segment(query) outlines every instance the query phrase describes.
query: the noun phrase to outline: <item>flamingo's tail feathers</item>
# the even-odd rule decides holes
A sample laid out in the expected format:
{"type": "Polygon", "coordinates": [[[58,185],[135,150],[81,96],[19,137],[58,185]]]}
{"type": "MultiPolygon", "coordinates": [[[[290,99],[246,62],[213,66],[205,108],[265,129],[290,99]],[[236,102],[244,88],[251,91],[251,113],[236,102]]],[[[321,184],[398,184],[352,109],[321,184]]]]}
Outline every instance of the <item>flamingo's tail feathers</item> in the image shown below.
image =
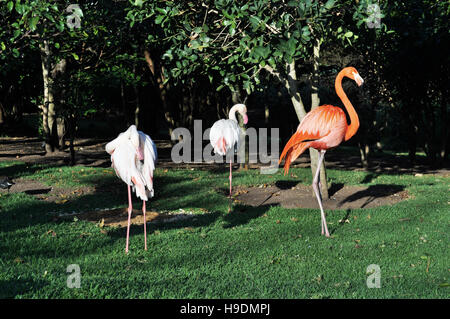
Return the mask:
{"type": "Polygon", "coordinates": [[[303,142],[307,137],[297,131],[289,140],[284,148],[279,160],[279,165],[285,156],[286,158],[284,167],[285,175],[288,173],[290,164],[308,148],[310,147],[310,142],[303,142]]]}
{"type": "Polygon", "coordinates": [[[288,173],[290,165],[296,159],[307,149],[309,148],[311,143],[309,142],[302,142],[298,144],[296,144],[290,149],[288,151],[286,155],[285,163],[284,168],[284,176],[288,173]]]}
{"type": "Polygon", "coordinates": [[[226,141],[224,137],[222,135],[218,140],[216,144],[216,149],[217,149],[219,154],[221,155],[225,155],[226,153],[226,141]]]}
{"type": "Polygon", "coordinates": [[[133,191],[137,192],[136,193],[136,196],[146,201],[148,200],[147,194],[144,183],[140,177],[134,177],[134,175],[131,179],[131,180],[133,184],[133,191]]]}

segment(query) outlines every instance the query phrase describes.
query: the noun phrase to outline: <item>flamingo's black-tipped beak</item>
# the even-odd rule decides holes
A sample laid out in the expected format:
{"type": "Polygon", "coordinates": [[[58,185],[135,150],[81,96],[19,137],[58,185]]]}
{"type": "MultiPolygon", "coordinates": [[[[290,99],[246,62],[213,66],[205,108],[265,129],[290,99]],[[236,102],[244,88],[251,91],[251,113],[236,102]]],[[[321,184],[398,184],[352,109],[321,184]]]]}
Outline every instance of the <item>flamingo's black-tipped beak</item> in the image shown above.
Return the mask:
{"type": "Polygon", "coordinates": [[[361,86],[364,82],[364,81],[361,76],[357,73],[354,74],[354,79],[358,86],[361,86]]]}

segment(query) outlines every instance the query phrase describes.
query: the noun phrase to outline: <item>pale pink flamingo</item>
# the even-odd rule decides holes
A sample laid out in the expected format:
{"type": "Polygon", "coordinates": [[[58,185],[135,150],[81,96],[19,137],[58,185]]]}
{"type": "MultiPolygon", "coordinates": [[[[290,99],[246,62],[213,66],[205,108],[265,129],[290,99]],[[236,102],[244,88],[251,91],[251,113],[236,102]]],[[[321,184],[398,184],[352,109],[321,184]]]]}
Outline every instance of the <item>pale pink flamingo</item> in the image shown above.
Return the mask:
{"type": "Polygon", "coordinates": [[[143,206],[142,208],[144,220],[145,250],[147,250],[146,213],[146,201],[150,198],[154,196],[153,181],[153,173],[157,158],[157,152],[155,144],[149,136],[142,132],[137,130],[136,125],[132,125],[124,132],[119,134],[117,138],[107,144],[105,148],[107,152],[111,155],[111,159],[112,165],[118,177],[122,179],[128,186],[128,200],[129,204],[128,211],[128,221],[125,253],[128,253],[129,241],[129,234],[132,208],[131,191],[130,187],[132,187],[138,197],[143,200],[143,206]]]}
{"type": "MultiPolygon", "coordinates": [[[[241,131],[236,116],[236,112],[239,112],[243,118],[244,125],[248,122],[246,105],[242,104],[236,104],[229,110],[229,118],[216,121],[213,125],[210,131],[210,141],[215,153],[223,156],[232,149],[233,151],[236,145],[238,150],[241,140],[241,131]]],[[[231,210],[232,182],[232,157],[230,161],[229,188],[230,192],[230,200],[229,213],[231,210]]]]}
{"type": "Polygon", "coordinates": [[[362,85],[364,81],[354,67],[346,67],[338,73],[335,82],[335,89],[337,94],[343,103],[350,117],[350,125],[347,124],[346,116],[344,112],[341,108],[329,105],[322,105],[307,113],[299,125],[296,132],[290,139],[286,145],[280,157],[279,162],[286,156],[284,168],[286,174],[289,170],[290,164],[307,149],[311,147],[316,149],[320,152],[317,169],[312,184],[321,212],[321,218],[322,236],[325,233],[326,238],[330,236],[327,227],[325,215],[323,208],[319,184],[320,167],[324,158],[324,155],[327,150],[336,147],[343,141],[347,141],[355,134],[359,127],[359,119],[357,114],[342,88],[342,78],[347,77],[354,80],[358,86],[362,85]]]}

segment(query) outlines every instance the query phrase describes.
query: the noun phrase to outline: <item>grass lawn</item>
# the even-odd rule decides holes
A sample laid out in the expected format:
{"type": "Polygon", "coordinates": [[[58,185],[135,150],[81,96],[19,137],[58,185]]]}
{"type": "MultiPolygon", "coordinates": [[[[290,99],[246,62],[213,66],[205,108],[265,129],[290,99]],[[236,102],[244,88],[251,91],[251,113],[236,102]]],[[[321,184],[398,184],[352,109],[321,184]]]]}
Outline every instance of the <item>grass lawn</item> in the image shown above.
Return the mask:
{"type": "MultiPolygon", "coordinates": [[[[21,162],[0,162],[0,174],[37,180],[45,184],[76,189],[83,186],[95,186],[98,191],[57,203],[45,201],[24,193],[0,193],[0,298],[449,298],[450,260],[449,256],[450,178],[440,176],[380,175],[364,172],[327,170],[330,182],[351,185],[401,185],[408,191],[410,198],[395,205],[368,209],[328,211],[327,218],[332,238],[320,237],[320,214],[318,209],[285,209],[279,206],[263,206],[256,208],[236,204],[232,213],[228,215],[228,200],[224,194],[228,186],[228,171],[172,170],[157,169],[155,178],[156,196],[148,205],[149,210],[166,211],[192,211],[199,216],[179,222],[147,226],[149,251],[144,251],[143,227],[132,226],[130,238],[130,253],[125,255],[125,229],[103,228],[96,224],[76,219],[55,219],[55,212],[87,211],[97,208],[125,207],[127,203],[126,186],[116,177],[111,168],[28,166],[21,162]],[[369,289],[366,284],[367,277],[366,268],[372,264],[380,265],[381,272],[381,289],[369,289]],[[66,284],[68,276],[67,266],[78,263],[81,271],[81,288],[68,288],[66,284]],[[104,191],[110,188],[121,192],[104,191]],[[339,222],[346,217],[348,222],[339,222]]],[[[310,168],[290,170],[298,177],[283,176],[281,171],[272,175],[261,175],[258,170],[233,173],[233,185],[256,185],[284,180],[310,184],[310,168]]],[[[142,204],[135,198],[135,209],[142,204]]]]}

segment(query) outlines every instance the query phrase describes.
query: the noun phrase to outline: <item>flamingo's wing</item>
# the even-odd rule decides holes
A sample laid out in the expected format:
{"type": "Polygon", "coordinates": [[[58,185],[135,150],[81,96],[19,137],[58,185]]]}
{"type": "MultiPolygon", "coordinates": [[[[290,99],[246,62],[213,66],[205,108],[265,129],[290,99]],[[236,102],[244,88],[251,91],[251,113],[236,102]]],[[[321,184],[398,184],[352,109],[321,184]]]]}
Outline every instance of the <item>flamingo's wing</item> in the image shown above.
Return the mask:
{"type": "Polygon", "coordinates": [[[147,193],[148,197],[154,197],[153,180],[153,174],[157,160],[157,150],[156,146],[150,137],[144,133],[139,132],[141,142],[139,143],[143,149],[144,158],[144,162],[141,169],[143,179],[148,190],[147,193]]]}
{"type": "Polygon", "coordinates": [[[136,152],[134,148],[130,143],[126,141],[125,143],[122,143],[115,148],[113,153],[111,156],[112,165],[114,168],[118,177],[122,179],[125,183],[131,186],[136,183],[132,180],[135,179],[139,184],[139,182],[143,183],[141,173],[137,170],[136,163],[136,152]]]}
{"type": "Polygon", "coordinates": [[[279,165],[286,155],[285,168],[285,174],[289,169],[289,165],[308,148],[312,146],[314,147],[313,143],[325,138],[330,134],[335,127],[342,126],[342,118],[345,118],[345,114],[340,108],[329,105],[323,105],[309,112],[302,120],[297,129],[284,148],[279,160],[279,165]]]}
{"type": "Polygon", "coordinates": [[[223,156],[231,149],[236,145],[239,147],[240,141],[240,129],[236,121],[228,119],[223,119],[215,122],[210,131],[210,141],[215,153],[217,153],[223,156]]]}

